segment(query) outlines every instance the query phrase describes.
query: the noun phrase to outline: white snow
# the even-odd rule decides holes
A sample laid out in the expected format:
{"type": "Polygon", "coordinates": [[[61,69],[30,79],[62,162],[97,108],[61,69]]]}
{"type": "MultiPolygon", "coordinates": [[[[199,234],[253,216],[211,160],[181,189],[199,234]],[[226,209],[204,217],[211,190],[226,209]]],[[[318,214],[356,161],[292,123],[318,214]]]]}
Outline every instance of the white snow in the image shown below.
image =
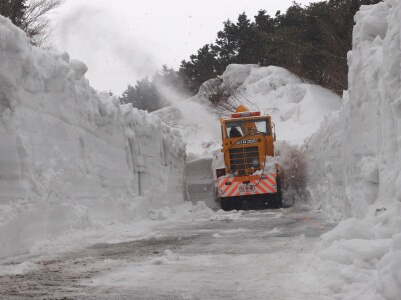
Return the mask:
{"type": "MultiPolygon", "coordinates": [[[[322,285],[330,289],[338,299],[400,300],[401,287],[401,1],[386,0],[376,5],[363,7],[356,15],[352,51],[348,54],[349,68],[349,90],[344,92],[342,100],[328,90],[306,82],[282,68],[251,65],[230,65],[220,77],[204,83],[196,96],[151,114],[135,109],[130,105],[119,106],[117,98],[91,88],[84,74],[89,70],[84,63],[70,58],[66,52],[59,55],[31,47],[25,35],[8,20],[0,17],[0,258],[27,253],[31,255],[75,250],[94,243],[116,243],[128,240],[159,238],[161,234],[153,230],[154,224],[173,221],[236,221],[244,218],[242,211],[214,212],[203,202],[196,204],[184,203],[184,159],[187,154],[194,163],[216,165],[215,159],[221,146],[219,116],[228,115],[240,103],[271,116],[276,125],[277,138],[282,144],[282,165],[290,164],[286,143],[306,146],[310,203],[316,210],[322,210],[333,220],[343,220],[335,229],[322,235],[311,258],[310,269],[319,279],[322,285]],[[214,106],[206,97],[223,90],[230,93],[227,106],[214,106]],[[141,222],[125,223],[142,218],[141,222]]],[[[219,265],[224,274],[227,264],[235,264],[239,269],[252,267],[256,260],[246,255],[238,259],[216,256],[182,257],[167,249],[162,257],[126,266],[122,261],[107,260],[102,263],[120,268],[88,285],[141,285],[148,276],[156,275],[167,281],[175,267],[219,265]]],[[[20,264],[10,264],[0,271],[0,275],[23,274],[35,268],[34,262],[26,261],[20,264]]],[[[211,231],[212,237],[223,239],[246,234],[246,229],[211,231]]],[[[211,175],[193,174],[191,180],[207,186],[213,179],[211,175]]],[[[278,219],[284,217],[282,211],[262,213],[254,215],[273,214],[278,219]]],[[[281,234],[282,229],[275,227],[268,234],[281,234]]],[[[261,264],[267,268],[269,262],[261,260],[261,264]]],[[[295,242],[305,240],[304,233],[295,242]]],[[[179,275],[175,280],[188,279],[179,275]]],[[[266,284],[261,279],[256,285],[266,284]]]]}
{"type": "Polygon", "coordinates": [[[282,231],[276,227],[270,231],[269,230],[269,234],[272,234],[281,233],[282,231]]]}
{"type": "Polygon", "coordinates": [[[398,299],[401,293],[400,274],[401,253],[400,249],[401,225],[401,203],[393,203],[381,208],[375,209],[371,206],[366,217],[362,219],[350,218],[342,222],[333,230],[321,236],[320,242],[316,245],[314,250],[315,258],[311,264],[311,268],[319,277],[322,284],[331,289],[340,299],[398,299]]]}
{"type": "Polygon", "coordinates": [[[220,124],[217,116],[212,112],[208,110],[208,103],[203,104],[190,100],[181,101],[169,107],[153,112],[152,114],[157,116],[167,124],[174,128],[178,129],[186,143],[188,156],[194,155],[203,157],[208,156],[212,157],[210,153],[213,153],[217,151],[221,148],[221,135],[220,124]]]}
{"type": "Polygon", "coordinates": [[[356,16],[357,23],[353,35],[353,50],[349,54],[349,91],[345,93],[341,110],[327,118],[319,130],[308,143],[309,157],[310,188],[315,204],[331,212],[335,218],[355,216],[364,217],[370,204],[380,201],[390,203],[396,200],[401,200],[400,196],[401,159],[400,155],[401,117],[396,108],[401,96],[401,80],[400,71],[401,59],[400,30],[400,5],[398,1],[385,1],[373,6],[363,6],[356,16]],[[382,33],[372,38],[376,31],[368,32],[369,23],[377,19],[386,20],[386,24],[381,26],[382,33]],[[322,197],[328,193],[330,197],[322,197]]]}
{"type": "Polygon", "coordinates": [[[34,263],[30,261],[24,261],[24,262],[17,264],[11,264],[3,266],[2,267],[0,270],[0,276],[9,275],[22,275],[32,270],[36,267],[35,263],[34,263]]]}
{"type": "Polygon", "coordinates": [[[239,89],[238,94],[231,98],[232,103],[236,103],[239,100],[244,101],[250,110],[257,110],[272,116],[272,120],[276,125],[277,141],[286,141],[295,144],[302,144],[304,139],[316,132],[325,116],[340,107],[340,101],[338,96],[331,92],[319,86],[302,82],[299,78],[283,68],[268,66],[270,67],[254,68],[252,69],[249,76],[239,89]]]}
{"type": "MultiPolygon", "coordinates": [[[[277,136],[278,140],[283,140],[295,144],[301,144],[305,138],[314,133],[320,125],[325,115],[339,108],[340,104],[339,97],[327,90],[315,85],[302,82],[301,79],[282,68],[273,66],[265,67],[261,67],[249,65],[249,75],[237,89],[233,93],[228,102],[234,106],[241,102],[251,110],[256,110],[272,116],[272,119],[276,125],[277,136]]],[[[237,83],[236,72],[240,71],[240,65],[237,68],[231,65],[221,77],[223,79],[223,83],[231,87],[230,77],[236,78],[237,83]]]]}
{"type": "MultiPolygon", "coordinates": [[[[111,224],[101,224],[85,228],[71,229],[65,234],[49,239],[42,239],[37,241],[29,247],[27,254],[36,256],[40,255],[45,256],[51,256],[70,251],[76,251],[95,244],[115,244],[130,241],[147,240],[163,238],[165,234],[161,233],[153,228],[161,224],[171,224],[175,222],[182,223],[188,223],[200,221],[205,222],[217,220],[215,216],[228,215],[225,220],[230,220],[235,219],[234,214],[227,214],[223,211],[215,212],[208,208],[204,202],[199,202],[195,205],[189,202],[185,202],[171,208],[167,207],[160,209],[151,210],[147,218],[125,223],[116,221],[111,224]],[[161,218],[154,218],[161,215],[161,218]]],[[[26,264],[16,265],[10,265],[2,271],[0,269],[0,274],[13,274],[17,272],[28,272],[30,268],[35,266],[32,262],[26,264]]],[[[235,231],[229,232],[226,234],[235,234],[243,231],[243,228],[235,231]]],[[[5,258],[3,261],[12,260],[12,258],[5,258]]]]}
{"type": "Polygon", "coordinates": [[[0,17],[0,258],[25,253],[37,242],[55,238],[74,230],[102,226],[116,222],[126,222],[147,216],[150,210],[180,204],[184,199],[184,171],[185,145],[178,132],[163,124],[159,119],[129,105],[120,107],[118,99],[105,93],[100,93],[91,88],[84,76],[88,68],[83,62],[71,59],[66,52],[58,55],[31,46],[27,37],[7,19],[0,17]]]}
{"type": "Polygon", "coordinates": [[[160,209],[155,210],[151,210],[148,217],[153,220],[159,220],[157,221],[166,220],[173,221],[184,220],[188,221],[197,219],[208,220],[215,217],[214,216],[213,212],[203,201],[199,201],[194,205],[190,202],[183,203],[171,208],[167,207],[160,209]]]}
{"type": "MultiPolygon", "coordinates": [[[[162,297],[170,296],[187,299],[184,295],[188,295],[188,299],[197,298],[218,299],[227,297],[237,299],[262,299],[269,295],[281,299],[332,299],[325,289],[321,289],[315,282],[314,276],[306,271],[305,266],[310,256],[309,250],[313,247],[314,239],[306,239],[305,235],[289,236],[282,236],[269,240],[266,236],[259,240],[259,234],[267,234],[258,227],[242,228],[233,222],[231,227],[220,230],[216,229],[221,225],[209,227],[198,226],[206,220],[201,220],[195,228],[191,228],[197,223],[182,223],[164,222],[168,227],[168,234],[175,238],[181,234],[190,234],[198,237],[204,242],[187,244],[183,247],[175,247],[154,255],[144,252],[146,259],[129,261],[123,259],[112,261],[104,269],[96,262],[90,267],[98,271],[92,278],[80,280],[80,284],[111,293],[113,288],[117,287],[119,292],[128,294],[135,293],[140,299],[150,294],[162,297]],[[248,237],[255,234],[255,230],[258,234],[248,243],[240,243],[241,237],[248,237]]],[[[286,225],[278,225],[271,231],[278,234],[286,225]]],[[[252,212],[244,217],[243,222],[258,212],[252,212]]],[[[292,213],[286,210],[286,217],[292,213]]],[[[272,219],[276,212],[270,212],[272,219]]]]}
{"type": "Polygon", "coordinates": [[[347,218],[332,231],[323,235],[315,248],[315,257],[311,268],[320,275],[321,282],[335,292],[338,299],[400,299],[401,291],[401,253],[400,249],[401,213],[401,88],[401,2],[396,0],[386,0],[375,5],[362,7],[355,17],[356,23],[353,33],[353,47],[348,56],[349,68],[349,89],[344,95],[341,109],[327,118],[318,131],[307,143],[308,151],[309,188],[312,205],[327,212],[330,218],[339,220],[347,218]]]}
{"type": "Polygon", "coordinates": [[[231,211],[227,212],[220,209],[216,213],[211,216],[210,220],[215,221],[234,221],[243,218],[242,213],[243,215],[243,211],[231,211]]]}

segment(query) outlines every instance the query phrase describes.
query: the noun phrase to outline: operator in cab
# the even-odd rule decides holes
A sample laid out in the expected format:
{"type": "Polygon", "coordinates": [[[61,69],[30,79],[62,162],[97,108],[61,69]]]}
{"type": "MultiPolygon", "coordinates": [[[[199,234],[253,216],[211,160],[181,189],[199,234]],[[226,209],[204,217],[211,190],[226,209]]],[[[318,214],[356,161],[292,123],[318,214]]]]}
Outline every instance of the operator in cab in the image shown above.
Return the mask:
{"type": "Polygon", "coordinates": [[[241,137],[242,137],[242,135],[240,131],[234,126],[232,127],[231,128],[229,133],[230,137],[230,138],[241,137]]]}

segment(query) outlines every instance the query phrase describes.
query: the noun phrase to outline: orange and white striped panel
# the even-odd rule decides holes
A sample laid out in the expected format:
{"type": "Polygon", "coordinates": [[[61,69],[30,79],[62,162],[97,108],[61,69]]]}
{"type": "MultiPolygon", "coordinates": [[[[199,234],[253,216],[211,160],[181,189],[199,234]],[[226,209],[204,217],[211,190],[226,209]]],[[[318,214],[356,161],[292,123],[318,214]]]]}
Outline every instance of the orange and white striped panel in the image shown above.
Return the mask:
{"type": "Polygon", "coordinates": [[[225,177],[221,177],[217,179],[218,187],[218,197],[227,197],[249,195],[266,194],[277,193],[276,174],[272,173],[273,174],[263,174],[263,179],[251,180],[249,184],[242,184],[241,182],[237,182],[233,180],[234,178],[225,177]],[[232,184],[227,185],[228,182],[232,184]]]}

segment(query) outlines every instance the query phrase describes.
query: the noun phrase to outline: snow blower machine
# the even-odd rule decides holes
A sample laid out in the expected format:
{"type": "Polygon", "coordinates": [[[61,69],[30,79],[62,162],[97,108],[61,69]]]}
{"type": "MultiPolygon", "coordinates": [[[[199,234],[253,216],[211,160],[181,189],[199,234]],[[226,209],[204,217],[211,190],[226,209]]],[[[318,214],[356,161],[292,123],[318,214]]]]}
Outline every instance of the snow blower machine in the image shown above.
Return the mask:
{"type": "Polygon", "coordinates": [[[275,129],[270,116],[266,115],[261,115],[260,111],[249,111],[245,106],[239,105],[235,112],[231,114],[230,118],[221,118],[222,150],[220,155],[216,156],[216,160],[220,161],[216,167],[215,172],[216,201],[220,202],[222,210],[230,210],[234,209],[241,210],[272,208],[277,208],[282,207],[282,196],[279,165],[274,155],[274,144],[276,137],[274,130],[275,129]]]}

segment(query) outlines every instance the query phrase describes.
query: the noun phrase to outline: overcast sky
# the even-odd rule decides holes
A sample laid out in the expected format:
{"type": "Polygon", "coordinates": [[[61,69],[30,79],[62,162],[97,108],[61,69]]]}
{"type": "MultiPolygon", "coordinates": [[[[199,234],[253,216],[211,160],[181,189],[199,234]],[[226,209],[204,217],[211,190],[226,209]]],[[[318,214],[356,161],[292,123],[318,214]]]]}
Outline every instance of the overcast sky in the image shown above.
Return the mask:
{"type": "MultiPolygon", "coordinates": [[[[147,75],[151,76],[165,64],[178,70],[181,60],[188,60],[191,54],[196,54],[197,50],[204,45],[215,41],[217,32],[223,29],[223,22],[228,19],[235,21],[244,10],[251,21],[260,9],[265,9],[270,15],[274,15],[278,9],[284,12],[292,4],[292,0],[141,0],[66,0],[65,4],[54,13],[55,39],[55,44],[60,51],[67,51],[71,58],[79,59],[86,63],[89,69],[86,75],[93,87],[99,90],[110,90],[118,96],[124,91],[129,83],[133,84],[147,75]]],[[[296,0],[303,5],[317,1],[302,0],[296,0]]]]}

